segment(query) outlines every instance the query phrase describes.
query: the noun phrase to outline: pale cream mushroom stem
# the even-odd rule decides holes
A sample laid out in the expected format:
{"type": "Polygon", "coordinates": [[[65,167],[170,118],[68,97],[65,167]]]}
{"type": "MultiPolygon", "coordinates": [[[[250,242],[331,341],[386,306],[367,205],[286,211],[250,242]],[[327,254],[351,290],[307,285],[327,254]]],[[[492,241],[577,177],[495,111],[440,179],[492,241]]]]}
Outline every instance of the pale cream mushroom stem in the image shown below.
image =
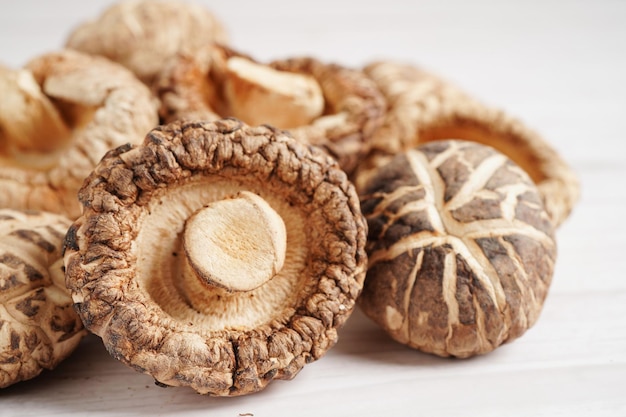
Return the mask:
{"type": "Polygon", "coordinates": [[[30,152],[44,153],[59,149],[64,144],[71,139],[71,129],[66,124],[55,106],[42,90],[31,72],[24,69],[16,70],[0,67],[0,91],[2,91],[2,100],[0,100],[0,150],[10,155],[30,152]]]}
{"type": "Polygon", "coordinates": [[[279,71],[245,58],[236,56],[228,59],[226,63],[226,77],[224,81],[224,94],[229,104],[229,111],[231,115],[247,122],[252,125],[267,123],[286,129],[305,125],[322,115],[324,108],[324,96],[320,85],[312,76],[288,71],[279,71]]]}
{"type": "Polygon", "coordinates": [[[184,292],[192,306],[202,311],[207,292],[211,292],[216,288],[225,290],[230,293],[251,291],[265,284],[281,270],[285,261],[286,247],[286,227],[280,215],[261,197],[251,192],[243,191],[234,196],[214,202],[198,210],[186,221],[182,239],[184,254],[182,274],[184,292]]]}

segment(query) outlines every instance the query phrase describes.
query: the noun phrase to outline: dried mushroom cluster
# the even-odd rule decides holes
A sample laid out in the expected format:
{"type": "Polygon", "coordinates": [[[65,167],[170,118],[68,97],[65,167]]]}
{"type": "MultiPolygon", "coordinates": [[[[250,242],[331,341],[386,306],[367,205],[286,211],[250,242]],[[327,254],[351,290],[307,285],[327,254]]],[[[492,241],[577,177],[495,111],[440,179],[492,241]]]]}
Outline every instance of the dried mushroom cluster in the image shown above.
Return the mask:
{"type": "Polygon", "coordinates": [[[569,215],[580,193],[577,177],[549,144],[518,120],[479,101],[441,79],[411,65],[377,61],[358,69],[303,56],[263,63],[229,46],[224,26],[212,13],[197,5],[174,1],[125,0],[113,5],[94,20],[78,26],[69,34],[64,50],[39,56],[17,71],[0,66],[0,258],[0,388],[34,376],[68,356],[87,329],[100,337],[112,356],[136,370],[153,376],[160,386],[188,386],[205,395],[234,396],[257,392],[274,379],[292,379],[306,363],[319,359],[336,343],[339,331],[357,304],[396,341],[439,356],[467,357],[486,353],[522,335],[538,318],[550,284],[556,258],[555,230],[569,215]]]}

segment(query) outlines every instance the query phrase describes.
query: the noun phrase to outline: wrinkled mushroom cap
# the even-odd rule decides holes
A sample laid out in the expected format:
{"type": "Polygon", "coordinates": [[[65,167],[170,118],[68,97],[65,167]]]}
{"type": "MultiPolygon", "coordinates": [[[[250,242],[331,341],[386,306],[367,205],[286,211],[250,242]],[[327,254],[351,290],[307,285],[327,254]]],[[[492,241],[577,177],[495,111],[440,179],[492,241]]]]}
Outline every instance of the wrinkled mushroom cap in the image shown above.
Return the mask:
{"type": "Polygon", "coordinates": [[[224,27],[212,13],[202,6],[189,2],[162,0],[125,0],[110,6],[96,20],[83,23],[74,30],[67,39],[66,47],[91,54],[102,55],[125,66],[135,73],[141,80],[149,84],[167,59],[179,53],[192,55],[203,46],[213,42],[224,43],[228,40],[224,27]]]}
{"type": "Polygon", "coordinates": [[[73,308],[71,297],[65,287],[61,251],[62,241],[71,221],[61,216],[44,212],[30,212],[7,209],[0,209],[0,388],[35,377],[45,369],[52,369],[72,353],[85,333],[82,323],[73,308]]]}
{"type": "Polygon", "coordinates": [[[99,336],[113,356],[137,370],[152,375],[160,384],[191,387],[198,392],[221,396],[248,394],[262,389],[273,379],[292,379],[305,364],[319,358],[337,341],[337,330],[350,315],[362,286],[366,264],[365,247],[366,229],[354,188],[334,161],[322,151],[300,144],[286,133],[267,127],[249,127],[233,118],[214,122],[177,122],[151,130],[142,145],[121,147],[107,154],[86,181],[80,195],[85,212],[68,231],[65,256],[66,282],[86,327],[99,336]],[[233,259],[268,250],[274,253],[282,249],[285,257],[265,268],[272,272],[264,284],[234,288],[230,282],[248,280],[245,267],[232,266],[239,276],[223,275],[224,251],[233,259]],[[231,203],[262,211],[266,221],[227,206],[231,203]],[[189,254],[188,241],[206,242],[206,247],[189,254]],[[242,246],[254,246],[260,241],[273,244],[248,250],[242,246]],[[267,224],[274,233],[262,233],[259,224],[267,224]],[[210,272],[196,271],[195,260],[210,272]],[[281,244],[280,224],[284,224],[285,241],[281,244]],[[248,240],[245,235],[261,237],[248,240]]]}
{"type": "Polygon", "coordinates": [[[498,109],[488,106],[465,93],[455,86],[432,74],[411,65],[396,62],[382,61],[369,64],[364,69],[365,73],[373,79],[385,96],[389,106],[383,125],[372,138],[372,153],[362,165],[355,181],[358,189],[379,166],[384,165],[397,153],[431,141],[451,139],[468,140],[493,147],[508,156],[527,172],[538,187],[546,209],[556,226],[560,225],[569,215],[579,196],[579,183],[576,175],[556,151],[539,135],[519,120],[498,109]]]}
{"type": "Polygon", "coordinates": [[[14,95],[4,94],[0,96],[0,174],[0,207],[23,209],[44,210],[64,214],[71,218],[79,216],[80,208],[76,195],[84,179],[108,149],[127,143],[138,143],[158,122],[156,103],[149,90],[126,69],[101,57],[93,57],[73,51],[66,50],[40,56],[29,62],[24,69],[15,71],[14,95]],[[26,143],[28,148],[20,148],[14,144],[26,143]],[[32,102],[39,102],[40,107],[34,107],[32,102]],[[51,125],[51,118],[57,125],[51,125]]]}
{"type": "Polygon", "coordinates": [[[556,255],[552,224],[535,186],[524,171],[502,154],[487,146],[463,141],[437,141],[399,154],[373,176],[363,189],[362,209],[369,226],[367,250],[369,258],[368,273],[359,302],[364,312],[382,327],[397,341],[423,351],[443,356],[467,357],[488,352],[522,335],[538,318],[551,281],[556,255]]]}
{"type": "Polygon", "coordinates": [[[224,117],[236,117],[249,124],[270,124],[282,129],[288,129],[292,136],[303,142],[323,147],[338,161],[343,170],[350,175],[368,150],[370,137],[381,124],[385,108],[385,100],[375,84],[361,71],[336,64],[327,64],[313,58],[305,57],[273,61],[268,64],[259,63],[249,56],[225,47],[216,45],[208,45],[194,56],[179,56],[168,63],[154,84],[154,88],[162,103],[160,114],[164,121],[204,119],[215,120],[224,117]]]}

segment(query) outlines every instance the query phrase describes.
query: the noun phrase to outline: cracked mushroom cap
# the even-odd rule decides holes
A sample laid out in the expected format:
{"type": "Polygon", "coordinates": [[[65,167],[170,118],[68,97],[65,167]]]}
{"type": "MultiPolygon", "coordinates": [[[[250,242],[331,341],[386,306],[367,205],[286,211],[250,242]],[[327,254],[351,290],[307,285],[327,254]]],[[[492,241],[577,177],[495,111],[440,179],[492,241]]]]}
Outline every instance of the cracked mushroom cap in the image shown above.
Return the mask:
{"type": "Polygon", "coordinates": [[[387,163],[395,154],[430,141],[452,139],[468,140],[490,146],[505,154],[525,170],[537,185],[547,211],[557,227],[568,217],[579,196],[579,183],[575,174],[557,152],[542,137],[519,121],[500,110],[487,106],[471,97],[456,87],[432,74],[407,64],[381,61],[369,64],[364,70],[376,83],[385,96],[389,105],[383,126],[378,130],[372,139],[372,154],[360,170],[356,184],[358,189],[377,168],[387,163]]]}
{"type": "Polygon", "coordinates": [[[149,90],[126,69],[101,57],[93,57],[73,51],[66,50],[37,57],[20,70],[0,69],[0,189],[0,207],[20,209],[44,210],[63,214],[75,219],[81,212],[76,195],[83,181],[107,150],[125,143],[138,143],[158,122],[156,103],[149,90]]]}
{"type": "Polygon", "coordinates": [[[167,59],[179,53],[192,54],[205,45],[214,42],[223,43],[227,42],[226,32],[221,22],[209,11],[201,5],[188,2],[163,0],[126,0],[114,4],[107,9],[95,20],[86,22],[77,27],[68,37],[66,47],[91,54],[104,56],[130,69],[143,81],[149,84],[160,70],[167,59]]]}
{"type": "Polygon", "coordinates": [[[369,226],[367,249],[369,260],[368,272],[359,302],[364,312],[399,342],[420,350],[442,356],[467,357],[488,352],[522,335],[538,318],[551,281],[556,255],[553,227],[536,187],[524,171],[504,155],[487,146],[465,141],[437,141],[399,154],[377,172],[364,187],[361,204],[369,226]]]}
{"type": "Polygon", "coordinates": [[[284,132],[266,126],[250,127],[232,118],[213,122],[175,122],[152,130],[140,147],[123,146],[107,154],[86,181],[80,195],[85,211],[67,233],[65,254],[66,282],[86,327],[101,337],[111,355],[135,369],[153,376],[160,385],[189,386],[200,393],[221,396],[241,395],[261,390],[273,379],[291,379],[307,363],[320,358],[337,341],[337,330],[351,314],[364,280],[366,227],[354,188],[334,161],[320,150],[300,144],[284,132]]]}
{"type": "Polygon", "coordinates": [[[361,71],[334,64],[327,64],[313,58],[299,58],[279,60],[264,64],[238,52],[218,45],[208,45],[193,56],[179,56],[168,63],[154,84],[154,88],[162,103],[160,115],[167,122],[183,119],[192,120],[196,119],[215,120],[224,117],[235,117],[251,125],[267,124],[289,130],[291,135],[302,142],[323,147],[337,160],[342,168],[350,175],[368,150],[370,137],[381,124],[385,108],[384,98],[373,82],[361,71]]]}
{"type": "Polygon", "coordinates": [[[85,333],[82,323],[74,310],[71,298],[65,286],[61,250],[63,239],[71,221],[53,213],[0,209],[0,388],[35,377],[45,369],[53,369],[73,352],[85,333]]]}

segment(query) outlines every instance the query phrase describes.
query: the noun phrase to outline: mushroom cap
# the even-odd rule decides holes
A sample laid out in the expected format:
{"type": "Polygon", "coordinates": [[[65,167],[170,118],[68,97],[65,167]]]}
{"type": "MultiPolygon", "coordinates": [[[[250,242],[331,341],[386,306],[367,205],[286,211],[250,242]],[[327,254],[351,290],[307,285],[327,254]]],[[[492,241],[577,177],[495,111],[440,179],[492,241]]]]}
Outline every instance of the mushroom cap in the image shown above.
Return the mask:
{"type": "Polygon", "coordinates": [[[201,5],[189,2],[162,0],[125,0],[110,6],[96,20],[86,22],[77,27],[69,36],[66,43],[66,47],[91,54],[102,55],[127,67],[143,81],[149,84],[167,59],[179,53],[192,54],[208,43],[214,42],[225,43],[227,39],[226,32],[222,24],[211,12],[201,5]]]}
{"type": "MultiPolygon", "coordinates": [[[[233,118],[211,122],[176,122],[153,129],[140,146],[124,146],[109,152],[86,180],[79,194],[85,210],[68,231],[65,254],[66,282],[86,327],[101,337],[111,355],[137,370],[152,375],[160,384],[193,387],[197,392],[219,396],[241,395],[261,390],[273,379],[292,379],[305,363],[318,359],[337,341],[337,330],[350,315],[362,287],[366,266],[365,244],[366,230],[356,191],[333,159],[321,150],[301,144],[285,133],[267,126],[250,127],[233,118]],[[180,246],[186,222],[193,214],[242,192],[259,195],[283,220],[286,233],[286,251],[282,269],[265,284],[253,290],[232,292],[195,284],[188,292],[180,246]]],[[[210,263],[215,254],[208,251],[203,263],[210,263]]],[[[228,233],[222,233],[225,241],[233,237],[228,233]]]]}
{"type": "Polygon", "coordinates": [[[72,353],[85,333],[82,323],[73,308],[71,297],[65,287],[61,251],[63,238],[70,224],[70,220],[53,213],[0,209],[0,388],[35,377],[45,369],[53,369],[72,353]]]}
{"type": "MultiPolygon", "coordinates": [[[[368,151],[370,138],[382,123],[386,104],[383,96],[374,83],[362,71],[331,63],[325,63],[310,57],[303,57],[273,61],[267,64],[261,64],[249,56],[229,48],[217,45],[208,45],[194,56],[178,56],[165,66],[154,85],[155,90],[162,103],[160,112],[162,119],[168,122],[184,119],[188,120],[197,119],[215,120],[224,117],[238,117],[230,106],[225,88],[230,73],[227,69],[229,60],[243,58],[260,66],[287,74],[297,74],[315,80],[321,89],[324,101],[321,114],[308,123],[295,126],[281,126],[278,122],[262,121],[290,131],[291,135],[302,142],[322,147],[339,162],[342,169],[350,175],[368,151]]],[[[249,92],[243,85],[235,94],[245,94],[249,92]]],[[[252,124],[262,124],[258,121],[252,122],[241,118],[245,122],[252,124]]],[[[288,109],[276,109],[280,112],[288,109]]]]}
{"type": "MultiPolygon", "coordinates": [[[[4,147],[0,146],[0,187],[3,191],[0,195],[0,207],[20,209],[43,210],[64,214],[71,218],[77,217],[80,212],[80,205],[75,196],[83,181],[107,150],[125,143],[136,143],[142,140],[146,132],[158,124],[157,105],[148,88],[135,78],[133,74],[121,66],[101,57],[94,57],[70,50],[66,50],[39,56],[28,63],[24,68],[34,79],[45,96],[53,105],[69,128],[69,137],[63,145],[53,151],[22,153],[19,159],[3,151],[4,147]]],[[[31,138],[44,144],[48,139],[44,131],[41,137],[31,138]]],[[[0,142],[4,141],[2,137],[3,127],[0,122],[0,142]]],[[[30,115],[19,115],[26,118],[30,115]]]]}
{"type": "Polygon", "coordinates": [[[420,350],[442,356],[467,357],[488,352],[522,335],[538,318],[551,281],[556,255],[553,225],[542,204],[538,191],[526,172],[501,153],[484,145],[463,141],[439,141],[422,145],[398,155],[377,171],[365,185],[361,202],[369,227],[367,250],[369,258],[368,272],[359,302],[363,311],[399,342],[420,350]]]}
{"type": "Polygon", "coordinates": [[[430,141],[452,139],[469,140],[493,147],[508,156],[526,171],[537,185],[546,209],[556,226],[560,225],[569,215],[579,197],[580,187],[577,177],[565,161],[543,138],[520,121],[501,110],[483,104],[447,81],[411,65],[396,62],[382,61],[368,64],[364,70],[376,83],[387,99],[389,106],[383,125],[372,138],[372,153],[357,174],[357,190],[377,168],[387,163],[395,154],[430,141]]]}

